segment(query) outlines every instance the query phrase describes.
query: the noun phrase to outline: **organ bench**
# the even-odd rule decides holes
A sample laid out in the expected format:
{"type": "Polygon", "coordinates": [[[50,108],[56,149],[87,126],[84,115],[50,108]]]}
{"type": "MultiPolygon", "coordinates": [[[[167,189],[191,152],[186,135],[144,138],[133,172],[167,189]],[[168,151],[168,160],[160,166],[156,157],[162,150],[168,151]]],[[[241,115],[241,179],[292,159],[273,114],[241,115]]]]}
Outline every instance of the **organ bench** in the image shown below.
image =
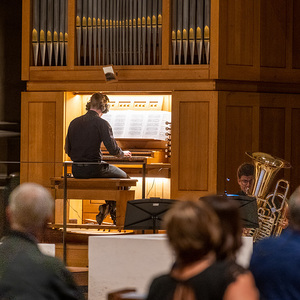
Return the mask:
{"type": "Polygon", "coordinates": [[[83,179],[69,178],[66,176],[62,177],[54,177],[50,178],[52,192],[53,192],[54,199],[63,199],[63,260],[66,264],[66,239],[67,217],[67,199],[80,199],[84,200],[88,199],[99,200],[112,200],[116,201],[116,228],[123,228],[124,224],[127,202],[134,199],[135,195],[135,191],[131,191],[128,189],[132,186],[136,186],[137,180],[128,178],[97,178],[83,179]]]}
{"type": "Polygon", "coordinates": [[[112,200],[116,201],[116,226],[124,226],[127,201],[134,200],[135,192],[128,189],[132,186],[136,186],[137,180],[128,178],[96,178],[84,179],[68,178],[65,181],[63,177],[54,177],[50,179],[52,188],[54,192],[54,198],[67,200],[68,199],[79,199],[108,200],[112,200]]]}

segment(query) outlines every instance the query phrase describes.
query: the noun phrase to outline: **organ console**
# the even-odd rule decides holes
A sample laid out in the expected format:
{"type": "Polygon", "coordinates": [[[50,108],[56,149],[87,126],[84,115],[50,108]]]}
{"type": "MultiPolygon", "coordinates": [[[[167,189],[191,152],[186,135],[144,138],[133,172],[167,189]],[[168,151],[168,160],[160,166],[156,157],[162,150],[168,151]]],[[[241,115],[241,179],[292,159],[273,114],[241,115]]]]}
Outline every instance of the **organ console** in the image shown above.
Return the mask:
{"type": "MultiPolygon", "coordinates": [[[[117,164],[121,162],[128,163],[132,165],[126,168],[126,164],[121,166],[131,176],[141,176],[141,167],[133,169],[132,164],[137,163],[145,164],[146,170],[151,164],[152,176],[158,176],[162,174],[155,174],[154,167],[155,165],[157,170],[169,164],[170,160],[171,124],[171,112],[163,110],[163,102],[170,101],[170,96],[142,96],[138,97],[132,96],[118,96],[112,95],[110,103],[111,107],[110,112],[101,117],[105,119],[110,123],[113,129],[114,135],[120,147],[124,150],[129,150],[132,154],[132,158],[118,158],[110,156],[104,148],[102,150],[104,161],[114,162],[117,164]]],[[[165,175],[161,177],[167,177],[170,175],[165,175]]]]}
{"type": "MultiPolygon", "coordinates": [[[[113,130],[114,136],[122,150],[129,150],[132,154],[131,158],[126,157],[122,158],[111,156],[103,145],[101,149],[103,161],[113,164],[124,170],[130,177],[139,179],[136,189],[136,198],[144,198],[149,195],[149,191],[160,189],[159,196],[169,197],[170,193],[170,175],[171,169],[170,165],[171,147],[171,96],[167,94],[154,95],[156,94],[140,95],[134,94],[128,95],[108,94],[110,101],[110,112],[101,117],[107,120],[110,124],[113,130]],[[161,183],[161,177],[167,183],[161,183]]],[[[66,104],[66,131],[70,121],[76,117],[85,113],[85,106],[91,94],[76,94],[70,96],[66,104]]],[[[155,194],[150,194],[150,196],[158,196],[155,194]]],[[[66,155],[65,160],[69,160],[66,155]]],[[[68,172],[71,172],[70,166],[68,172]]]]}

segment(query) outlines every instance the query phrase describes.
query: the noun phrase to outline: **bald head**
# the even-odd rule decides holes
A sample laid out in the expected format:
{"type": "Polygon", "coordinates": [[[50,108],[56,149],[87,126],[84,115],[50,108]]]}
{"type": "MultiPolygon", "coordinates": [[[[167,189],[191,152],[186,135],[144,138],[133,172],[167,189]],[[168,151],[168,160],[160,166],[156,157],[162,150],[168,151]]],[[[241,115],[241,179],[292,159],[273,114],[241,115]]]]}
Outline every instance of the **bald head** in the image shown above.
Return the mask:
{"type": "Polygon", "coordinates": [[[45,188],[40,185],[33,183],[24,183],[15,188],[11,194],[9,198],[8,211],[8,215],[10,223],[12,229],[30,233],[35,234],[36,232],[40,232],[44,229],[45,225],[50,219],[53,213],[54,203],[53,199],[50,193],[45,188]]]}
{"type": "Polygon", "coordinates": [[[298,230],[300,230],[300,187],[299,185],[290,197],[289,202],[289,216],[290,226],[295,229],[298,230]]]}

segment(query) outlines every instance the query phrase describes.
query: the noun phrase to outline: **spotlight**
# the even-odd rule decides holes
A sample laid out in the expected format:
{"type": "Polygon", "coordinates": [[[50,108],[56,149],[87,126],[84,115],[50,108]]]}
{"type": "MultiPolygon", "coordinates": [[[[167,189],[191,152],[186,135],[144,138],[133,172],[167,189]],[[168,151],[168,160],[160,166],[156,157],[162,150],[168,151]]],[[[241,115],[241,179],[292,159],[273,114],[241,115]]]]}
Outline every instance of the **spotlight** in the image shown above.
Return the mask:
{"type": "Polygon", "coordinates": [[[113,69],[113,66],[105,66],[107,67],[103,67],[103,71],[105,76],[105,79],[107,83],[116,82],[118,81],[117,78],[116,74],[113,69]]]}

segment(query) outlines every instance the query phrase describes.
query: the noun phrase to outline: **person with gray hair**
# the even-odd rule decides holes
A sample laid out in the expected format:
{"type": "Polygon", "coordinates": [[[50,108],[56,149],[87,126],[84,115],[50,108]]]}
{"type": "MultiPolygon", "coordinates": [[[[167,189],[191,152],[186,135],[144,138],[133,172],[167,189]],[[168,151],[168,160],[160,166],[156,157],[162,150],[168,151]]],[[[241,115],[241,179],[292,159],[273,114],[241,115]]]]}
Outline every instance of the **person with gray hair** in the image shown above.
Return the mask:
{"type": "Polygon", "coordinates": [[[54,204],[54,200],[46,188],[34,183],[24,183],[15,188],[9,197],[9,201],[7,209],[7,216],[10,226],[10,231],[8,235],[4,237],[0,246],[0,299],[20,299],[24,300],[41,299],[84,299],[71,274],[59,259],[45,255],[39,250],[37,243],[41,241],[48,222],[52,219],[54,204]]]}
{"type": "Polygon", "coordinates": [[[299,185],[290,197],[289,202],[289,227],[278,237],[272,237],[261,240],[255,245],[252,257],[250,263],[250,269],[254,276],[258,288],[261,294],[261,299],[281,300],[300,299],[300,187],[299,185]]]}

